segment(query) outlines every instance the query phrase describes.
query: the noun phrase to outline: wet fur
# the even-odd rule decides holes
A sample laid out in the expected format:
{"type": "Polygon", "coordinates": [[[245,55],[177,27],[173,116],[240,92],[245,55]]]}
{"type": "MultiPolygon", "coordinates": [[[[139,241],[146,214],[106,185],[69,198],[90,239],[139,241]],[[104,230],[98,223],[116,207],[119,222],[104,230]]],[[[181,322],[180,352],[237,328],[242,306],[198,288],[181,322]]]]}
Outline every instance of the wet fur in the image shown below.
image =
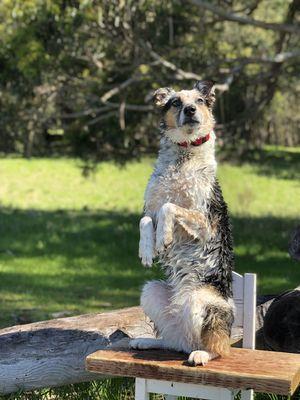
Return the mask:
{"type": "Polygon", "coordinates": [[[227,210],[216,176],[216,163],[214,151],[215,136],[212,130],[214,122],[212,111],[214,94],[210,86],[200,82],[196,88],[190,91],[175,92],[168,88],[160,89],[157,94],[158,105],[162,110],[161,128],[162,132],[159,155],[145,193],[145,201],[144,216],[141,221],[140,256],[144,265],[151,266],[153,260],[156,256],[166,275],[166,281],[154,281],[146,283],[141,294],[141,304],[145,312],[155,324],[159,339],[134,339],[130,345],[135,348],[166,348],[190,353],[189,362],[195,364],[204,364],[214,357],[228,354],[230,347],[230,337],[234,308],[232,299],[231,276],[233,265],[232,240],[227,210]],[[182,111],[187,104],[195,104],[196,109],[195,116],[200,122],[196,124],[181,124],[184,119],[182,111]],[[179,146],[177,142],[184,141],[192,143],[197,135],[206,135],[208,128],[211,133],[210,140],[200,146],[190,145],[186,148],[179,146]],[[182,108],[171,106],[174,98],[179,99],[182,108]]]}

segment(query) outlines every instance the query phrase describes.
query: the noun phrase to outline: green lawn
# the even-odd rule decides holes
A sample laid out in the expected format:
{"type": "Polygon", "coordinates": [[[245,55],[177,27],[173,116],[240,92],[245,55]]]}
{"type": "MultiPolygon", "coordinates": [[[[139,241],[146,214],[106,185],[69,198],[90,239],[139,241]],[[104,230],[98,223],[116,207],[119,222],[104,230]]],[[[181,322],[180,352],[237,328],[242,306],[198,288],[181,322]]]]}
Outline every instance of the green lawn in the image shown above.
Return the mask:
{"type": "MultiPolygon", "coordinates": [[[[0,268],[1,310],[0,327],[55,317],[57,312],[72,315],[105,310],[138,304],[140,289],[144,281],[160,275],[159,269],[145,270],[140,264],[137,256],[138,234],[138,223],[143,205],[143,193],[153,165],[153,159],[145,159],[141,162],[130,162],[124,168],[108,162],[99,165],[95,173],[86,178],[82,174],[82,164],[79,160],[57,159],[0,159],[1,184],[0,189],[0,268]]],[[[268,148],[264,151],[251,153],[243,165],[224,163],[219,166],[219,175],[225,198],[229,205],[234,231],[237,272],[257,272],[260,293],[275,293],[297,286],[300,281],[300,269],[298,264],[290,259],[287,252],[289,234],[300,218],[300,149],[268,148]]],[[[99,397],[65,397],[70,398],[100,398],[99,397]]],[[[92,386],[87,385],[85,390],[91,391],[92,386]]],[[[66,398],[61,394],[58,398],[66,398]]]]}
{"type": "MultiPolygon", "coordinates": [[[[0,164],[1,184],[0,189],[1,213],[0,236],[1,306],[2,312],[0,322],[1,326],[22,322],[33,321],[52,317],[53,313],[64,311],[74,314],[92,312],[138,304],[141,283],[161,273],[156,269],[144,270],[137,259],[138,223],[143,204],[143,192],[153,165],[152,159],[129,163],[122,168],[112,163],[104,163],[88,178],[83,177],[80,162],[75,160],[56,159],[1,159],[0,164]]],[[[258,273],[259,293],[274,293],[296,286],[300,281],[300,268],[287,254],[288,236],[299,219],[300,183],[300,150],[268,150],[263,155],[263,163],[256,162],[257,154],[252,154],[247,164],[239,165],[220,164],[219,177],[230,209],[234,230],[236,261],[236,269],[241,272],[252,271],[258,273]]]]}

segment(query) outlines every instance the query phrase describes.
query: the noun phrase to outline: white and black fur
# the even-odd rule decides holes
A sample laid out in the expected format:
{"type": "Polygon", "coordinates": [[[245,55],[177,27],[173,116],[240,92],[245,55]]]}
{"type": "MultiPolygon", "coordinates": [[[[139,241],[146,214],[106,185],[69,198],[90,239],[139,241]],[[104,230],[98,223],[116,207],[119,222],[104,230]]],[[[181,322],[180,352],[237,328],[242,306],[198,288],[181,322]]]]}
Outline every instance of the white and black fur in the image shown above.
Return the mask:
{"type": "Polygon", "coordinates": [[[145,284],[141,297],[141,304],[145,312],[153,322],[158,334],[158,339],[139,338],[131,340],[131,347],[139,349],[158,348],[171,349],[188,353],[190,364],[205,364],[212,358],[228,354],[230,345],[230,334],[234,316],[234,307],[232,299],[232,270],[234,262],[233,257],[231,232],[227,209],[216,175],[214,120],[212,113],[214,98],[213,83],[209,81],[201,81],[191,90],[175,91],[168,88],[159,89],[154,96],[155,103],[162,111],[161,129],[162,133],[159,154],[156,164],[145,193],[144,217],[140,220],[140,241],[139,254],[144,265],[151,266],[154,258],[157,257],[167,277],[166,281],[150,281],[145,284]],[[196,147],[195,140],[210,134],[209,140],[196,147]]]}

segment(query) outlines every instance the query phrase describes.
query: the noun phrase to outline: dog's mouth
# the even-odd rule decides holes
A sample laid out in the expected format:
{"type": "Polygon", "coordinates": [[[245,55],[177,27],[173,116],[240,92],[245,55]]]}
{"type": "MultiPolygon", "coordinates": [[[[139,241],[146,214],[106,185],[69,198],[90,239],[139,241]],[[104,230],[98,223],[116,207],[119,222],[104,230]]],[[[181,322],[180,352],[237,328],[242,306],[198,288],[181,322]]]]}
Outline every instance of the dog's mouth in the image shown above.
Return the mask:
{"type": "Polygon", "coordinates": [[[197,118],[191,117],[186,117],[183,122],[182,125],[183,126],[193,126],[199,124],[200,122],[197,118]]]}

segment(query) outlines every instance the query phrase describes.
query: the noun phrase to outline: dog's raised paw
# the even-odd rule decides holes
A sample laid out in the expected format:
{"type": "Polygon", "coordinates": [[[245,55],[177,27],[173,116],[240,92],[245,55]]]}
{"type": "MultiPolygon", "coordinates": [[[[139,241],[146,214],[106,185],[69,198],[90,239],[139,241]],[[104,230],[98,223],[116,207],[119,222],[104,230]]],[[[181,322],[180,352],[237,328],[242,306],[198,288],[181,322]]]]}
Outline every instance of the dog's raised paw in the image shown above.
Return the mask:
{"type": "Polygon", "coordinates": [[[172,243],[173,239],[173,235],[172,230],[167,230],[160,227],[159,226],[157,230],[156,241],[156,252],[159,254],[163,253],[168,246],[172,243]]]}
{"type": "Polygon", "coordinates": [[[146,267],[151,267],[155,256],[154,251],[154,245],[153,240],[149,239],[147,240],[149,241],[144,240],[140,240],[139,247],[139,256],[143,265],[146,267]]]}
{"type": "Polygon", "coordinates": [[[210,357],[209,353],[203,350],[198,350],[191,352],[188,359],[188,363],[192,365],[206,365],[210,359],[210,357]]]}
{"type": "Polygon", "coordinates": [[[154,255],[152,250],[151,249],[144,252],[140,251],[139,254],[139,256],[143,265],[144,266],[150,268],[152,266],[153,262],[154,255]]]}
{"type": "Polygon", "coordinates": [[[142,264],[146,267],[151,267],[155,256],[154,243],[154,232],[152,219],[148,216],[144,216],[140,222],[140,231],[139,254],[140,259],[141,257],[142,264]]]}
{"type": "Polygon", "coordinates": [[[164,252],[165,248],[164,242],[163,240],[163,236],[161,235],[157,235],[156,240],[156,247],[155,247],[157,254],[160,254],[164,252]]]}
{"type": "Polygon", "coordinates": [[[156,233],[156,250],[158,254],[163,253],[164,251],[173,241],[174,217],[173,218],[174,210],[174,205],[170,203],[165,203],[161,208],[159,212],[156,233]]]}

